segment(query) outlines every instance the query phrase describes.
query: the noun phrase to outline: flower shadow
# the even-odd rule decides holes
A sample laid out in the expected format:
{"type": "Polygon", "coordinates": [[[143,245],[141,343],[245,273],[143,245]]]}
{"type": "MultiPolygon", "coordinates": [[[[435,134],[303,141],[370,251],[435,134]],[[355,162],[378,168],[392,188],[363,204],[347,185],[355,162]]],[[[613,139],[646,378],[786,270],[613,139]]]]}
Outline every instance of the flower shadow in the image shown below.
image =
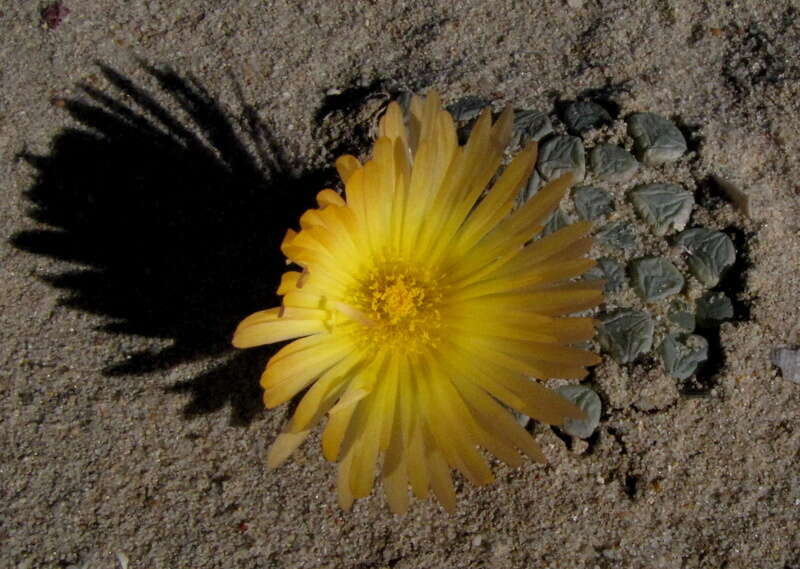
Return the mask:
{"type": "MultiPolygon", "coordinates": [[[[278,303],[274,290],[285,263],[278,246],[287,227],[295,225],[299,214],[311,205],[314,193],[333,177],[331,170],[296,172],[256,112],[238,93],[242,120],[234,120],[199,82],[171,70],[142,65],[158,87],[149,91],[110,67],[100,64],[101,73],[118,92],[114,96],[82,84],[83,97],[59,102],[80,126],[62,130],[54,139],[48,155],[21,154],[21,158],[36,169],[36,179],[25,195],[33,205],[28,215],[49,228],[18,232],[11,240],[16,247],[27,252],[77,264],[75,268],[44,279],[64,294],[61,304],[108,318],[104,331],[170,341],[168,348],[124,355],[104,370],[106,376],[135,375],[170,369],[178,364],[223,355],[230,351],[230,337],[237,322],[252,311],[278,303]]],[[[248,424],[262,406],[253,368],[264,364],[264,352],[240,352],[200,376],[167,389],[194,395],[185,410],[187,416],[213,412],[230,403],[233,423],[248,424]]]]}

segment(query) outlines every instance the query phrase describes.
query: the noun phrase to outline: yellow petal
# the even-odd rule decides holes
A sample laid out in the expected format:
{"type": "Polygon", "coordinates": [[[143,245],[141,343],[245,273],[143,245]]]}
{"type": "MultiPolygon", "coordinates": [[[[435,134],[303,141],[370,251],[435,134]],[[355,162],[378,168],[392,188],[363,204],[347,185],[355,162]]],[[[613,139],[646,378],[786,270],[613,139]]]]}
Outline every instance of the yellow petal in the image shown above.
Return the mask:
{"type": "Polygon", "coordinates": [[[347,204],[342,197],[335,191],[331,189],[324,189],[317,194],[316,199],[320,208],[324,208],[329,205],[344,206],[347,204]]]}
{"type": "Polygon", "coordinates": [[[451,356],[447,361],[450,367],[457,369],[467,379],[511,407],[544,423],[560,425],[568,418],[580,419],[585,417],[584,413],[576,406],[553,391],[530,379],[524,377],[519,370],[531,366],[521,367],[513,357],[474,344],[466,353],[472,354],[467,363],[451,356]]]}
{"type": "Polygon", "coordinates": [[[261,384],[265,391],[264,397],[266,405],[271,408],[288,400],[333,366],[345,358],[347,354],[347,341],[331,335],[327,341],[301,351],[290,354],[277,360],[271,360],[261,377],[261,384]]]}
{"type": "Polygon", "coordinates": [[[454,513],[456,506],[456,497],[449,468],[440,450],[431,444],[428,448],[426,456],[427,469],[430,474],[430,481],[431,487],[438,500],[446,511],[450,513],[454,513]]]}
{"type": "Polygon", "coordinates": [[[305,230],[310,229],[311,227],[323,225],[323,222],[319,215],[319,210],[309,209],[301,215],[299,222],[302,229],[305,230]]]}
{"type": "Polygon", "coordinates": [[[555,180],[550,182],[543,187],[517,211],[511,217],[504,228],[506,232],[515,233],[527,226],[540,225],[555,209],[566,194],[572,183],[573,177],[570,172],[555,180]]]}
{"type": "Polygon", "coordinates": [[[385,494],[391,510],[396,514],[402,514],[407,511],[409,502],[408,487],[407,455],[409,440],[407,429],[411,420],[409,406],[402,401],[409,397],[408,386],[398,381],[391,426],[389,430],[389,439],[384,460],[382,475],[385,494]]]}
{"type": "Polygon", "coordinates": [[[475,242],[496,226],[512,209],[516,195],[525,181],[530,177],[536,161],[537,153],[537,144],[533,141],[519,154],[514,159],[475,210],[469,217],[460,234],[459,249],[464,250],[469,250],[475,242]]]}
{"type": "MultiPolygon", "coordinates": [[[[323,432],[322,441],[323,455],[329,461],[336,461],[338,457],[342,442],[353,415],[357,408],[357,404],[360,399],[356,399],[348,405],[331,410],[327,424],[323,432]]],[[[349,487],[349,473],[347,480],[348,494],[350,494],[349,487]]],[[[361,392],[361,399],[368,394],[365,392],[361,392]]]]}
{"type": "Polygon", "coordinates": [[[336,167],[340,177],[345,184],[355,171],[359,169],[361,165],[358,159],[351,155],[344,155],[336,160],[336,167]]]}
{"type": "Polygon", "coordinates": [[[409,505],[409,501],[407,469],[407,462],[402,447],[398,447],[393,453],[391,445],[386,461],[388,461],[390,455],[394,457],[395,461],[391,467],[384,466],[383,479],[383,486],[387,501],[392,512],[396,514],[406,514],[409,505]]]}
{"type": "Polygon", "coordinates": [[[349,482],[352,458],[352,454],[349,454],[340,461],[337,471],[337,500],[340,508],[348,512],[352,506],[354,499],[351,491],[349,482]]]}
{"type": "Polygon", "coordinates": [[[294,432],[311,428],[324,414],[329,412],[341,395],[347,384],[357,371],[361,358],[359,354],[350,354],[344,359],[322,374],[303,397],[293,415],[290,424],[290,430],[294,432]]]}
{"type": "Polygon", "coordinates": [[[282,274],[280,283],[277,292],[280,295],[284,295],[297,289],[297,283],[301,276],[301,273],[296,271],[289,271],[282,274]]]}
{"type": "Polygon", "coordinates": [[[247,348],[325,332],[326,328],[324,322],[315,319],[309,320],[282,319],[277,316],[280,309],[272,309],[253,314],[242,322],[235,331],[232,343],[236,348],[247,348]]]}
{"type": "Polygon", "coordinates": [[[552,288],[544,289],[521,295],[521,298],[536,307],[536,313],[552,316],[558,316],[575,313],[598,305],[603,299],[603,282],[593,281],[581,281],[576,283],[571,283],[552,288]]]}
{"type": "Polygon", "coordinates": [[[597,324],[597,320],[590,318],[564,317],[553,320],[550,324],[543,325],[538,329],[543,333],[553,335],[562,343],[576,343],[586,341],[594,337],[597,324]]]}
{"type": "Polygon", "coordinates": [[[397,376],[388,374],[390,362],[387,358],[376,371],[381,378],[370,402],[364,404],[368,409],[364,428],[354,450],[351,484],[352,495],[356,498],[365,497],[371,492],[375,475],[377,457],[382,445],[382,439],[389,430],[384,427],[386,421],[391,426],[397,387],[397,376]]]}
{"type": "Polygon", "coordinates": [[[267,455],[267,464],[268,468],[273,469],[278,467],[286,461],[290,456],[310,434],[310,430],[296,432],[286,432],[279,435],[273,443],[270,448],[267,455]]]}
{"type": "Polygon", "coordinates": [[[424,425],[419,417],[411,417],[411,430],[408,445],[408,450],[409,478],[414,495],[420,499],[427,499],[430,482],[430,470],[426,458],[426,448],[424,436],[424,425]]]}
{"type": "Polygon", "coordinates": [[[379,123],[379,137],[387,137],[393,140],[400,139],[403,143],[407,145],[408,136],[402,111],[398,103],[393,101],[389,104],[385,113],[379,123]]]}
{"type": "MultiPolygon", "coordinates": [[[[301,292],[291,292],[286,294],[283,299],[282,304],[283,309],[280,313],[280,317],[288,317],[287,308],[301,308],[318,310],[323,303],[323,297],[319,295],[306,292],[301,292]]],[[[322,311],[326,313],[321,319],[327,320],[328,316],[327,311],[322,311]]]]}
{"type": "MultiPolygon", "coordinates": [[[[517,271],[535,269],[537,264],[554,257],[588,234],[592,227],[590,222],[579,222],[567,226],[547,236],[533,242],[527,246],[511,261],[499,271],[498,276],[503,276],[517,271]]],[[[557,259],[564,259],[563,255],[558,255],[557,259]]]]}
{"type": "Polygon", "coordinates": [[[379,450],[381,417],[375,410],[373,405],[370,414],[359,434],[359,439],[353,450],[353,464],[351,470],[350,486],[353,498],[362,498],[367,496],[371,493],[375,476],[375,468],[379,450]]]}
{"type": "MultiPolygon", "coordinates": [[[[515,419],[509,412],[500,405],[481,388],[463,378],[457,378],[456,385],[463,395],[465,400],[474,411],[479,422],[486,430],[490,430],[498,441],[508,441],[528,456],[538,462],[545,462],[544,456],[532,437],[515,419]]],[[[498,455],[513,466],[514,457],[510,457],[510,461],[498,453],[498,455]]]]}
{"type": "Polygon", "coordinates": [[[509,105],[504,108],[493,127],[491,133],[492,141],[496,148],[503,150],[508,146],[512,135],[513,127],[513,119],[514,119],[512,107],[509,105]]]}
{"type": "Polygon", "coordinates": [[[434,371],[430,385],[430,411],[428,424],[440,448],[451,448],[456,459],[456,466],[473,484],[484,485],[492,482],[494,478],[485,461],[477,451],[475,434],[474,421],[468,410],[463,404],[458,393],[453,387],[449,379],[434,371]]]}

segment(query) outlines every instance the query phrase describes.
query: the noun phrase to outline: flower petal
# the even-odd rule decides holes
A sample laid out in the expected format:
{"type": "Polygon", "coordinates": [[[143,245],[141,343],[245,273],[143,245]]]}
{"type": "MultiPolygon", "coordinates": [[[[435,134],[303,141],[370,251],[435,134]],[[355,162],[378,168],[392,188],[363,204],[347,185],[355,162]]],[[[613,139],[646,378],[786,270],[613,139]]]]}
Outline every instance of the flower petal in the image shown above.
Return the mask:
{"type": "MultiPolygon", "coordinates": [[[[474,411],[479,423],[488,431],[492,432],[495,439],[502,442],[508,440],[529,457],[539,462],[546,462],[544,456],[532,437],[524,428],[520,426],[511,414],[491,397],[480,387],[465,379],[459,378],[456,382],[456,386],[463,395],[466,401],[474,411]]],[[[504,458],[509,464],[513,466],[512,462],[504,458]]],[[[496,453],[502,458],[502,454],[496,453]]]]}
{"type": "MultiPolygon", "coordinates": [[[[430,478],[431,487],[438,500],[447,512],[452,513],[455,511],[456,503],[455,493],[449,467],[443,456],[441,451],[436,447],[434,443],[430,442],[427,446],[425,457],[430,478]]],[[[434,438],[429,434],[426,438],[431,442],[434,438]]]]}
{"type": "Polygon", "coordinates": [[[351,354],[322,374],[302,398],[290,422],[289,430],[293,432],[308,429],[315,425],[324,414],[328,413],[341,395],[347,384],[357,372],[358,366],[361,361],[361,354],[351,354]]]}
{"type": "Polygon", "coordinates": [[[310,430],[295,432],[285,432],[279,435],[272,444],[267,455],[267,465],[269,469],[275,469],[285,462],[289,457],[306,439],[310,433],[310,430]]]}
{"type": "Polygon", "coordinates": [[[316,197],[317,202],[320,208],[324,208],[330,205],[334,205],[342,207],[346,205],[345,201],[335,190],[329,189],[324,189],[319,192],[316,197]]]}
{"type": "Polygon", "coordinates": [[[443,376],[434,369],[429,386],[429,418],[428,423],[437,443],[442,449],[452,449],[452,454],[455,460],[455,465],[474,485],[483,485],[491,483],[494,478],[488,466],[476,449],[477,441],[475,435],[474,420],[448,378],[443,376]]]}
{"type": "Polygon", "coordinates": [[[323,321],[317,319],[301,320],[282,318],[278,316],[280,308],[274,308],[253,314],[240,323],[235,332],[232,343],[236,348],[245,348],[263,345],[324,332],[326,328],[323,321]]]}
{"type": "Polygon", "coordinates": [[[517,194],[526,180],[530,177],[535,165],[537,154],[536,142],[532,142],[512,161],[492,188],[463,225],[459,235],[459,242],[455,247],[461,251],[467,251],[479,240],[509,214],[513,206],[517,194]]]}
{"type": "Polygon", "coordinates": [[[304,350],[293,353],[276,360],[270,360],[261,378],[261,386],[265,389],[264,400],[267,407],[272,408],[288,400],[316,379],[324,372],[345,358],[348,352],[348,343],[345,339],[332,335],[323,342],[304,350]]]}
{"type": "Polygon", "coordinates": [[[355,171],[357,171],[361,166],[361,164],[357,158],[351,155],[344,155],[336,160],[336,168],[340,177],[345,184],[355,171]]]}

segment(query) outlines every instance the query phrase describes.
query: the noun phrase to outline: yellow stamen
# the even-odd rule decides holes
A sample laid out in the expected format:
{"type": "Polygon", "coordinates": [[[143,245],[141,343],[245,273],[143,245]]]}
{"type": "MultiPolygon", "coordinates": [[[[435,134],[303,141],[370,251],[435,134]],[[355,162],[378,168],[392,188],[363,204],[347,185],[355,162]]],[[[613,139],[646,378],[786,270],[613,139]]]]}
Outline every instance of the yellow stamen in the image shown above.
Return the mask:
{"type": "MultiPolygon", "coordinates": [[[[384,262],[374,269],[356,286],[347,298],[350,309],[342,312],[349,316],[355,313],[365,316],[369,323],[362,330],[360,335],[362,342],[372,347],[391,346],[402,346],[413,353],[419,351],[423,342],[428,345],[435,343],[441,324],[441,313],[442,296],[437,280],[430,273],[399,262],[384,262]]],[[[364,325],[363,319],[357,319],[364,325]]]]}

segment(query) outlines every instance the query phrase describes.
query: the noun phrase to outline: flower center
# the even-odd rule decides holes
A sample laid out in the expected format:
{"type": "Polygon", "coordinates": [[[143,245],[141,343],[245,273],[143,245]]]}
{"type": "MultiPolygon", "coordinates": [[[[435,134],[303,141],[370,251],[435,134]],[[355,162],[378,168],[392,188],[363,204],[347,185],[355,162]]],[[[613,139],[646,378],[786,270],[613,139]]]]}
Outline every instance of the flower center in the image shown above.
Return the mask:
{"type": "Polygon", "coordinates": [[[373,315],[379,319],[387,322],[392,325],[396,325],[404,321],[413,327],[420,311],[424,306],[427,297],[425,289],[412,280],[407,280],[406,275],[390,275],[384,278],[382,283],[378,278],[371,284],[371,301],[370,305],[373,315]]]}
{"type": "Polygon", "coordinates": [[[435,279],[426,273],[400,263],[386,263],[369,272],[349,299],[352,305],[366,317],[363,329],[363,340],[376,347],[387,346],[418,352],[421,346],[435,341],[440,325],[440,310],[442,296],[435,279]]]}

